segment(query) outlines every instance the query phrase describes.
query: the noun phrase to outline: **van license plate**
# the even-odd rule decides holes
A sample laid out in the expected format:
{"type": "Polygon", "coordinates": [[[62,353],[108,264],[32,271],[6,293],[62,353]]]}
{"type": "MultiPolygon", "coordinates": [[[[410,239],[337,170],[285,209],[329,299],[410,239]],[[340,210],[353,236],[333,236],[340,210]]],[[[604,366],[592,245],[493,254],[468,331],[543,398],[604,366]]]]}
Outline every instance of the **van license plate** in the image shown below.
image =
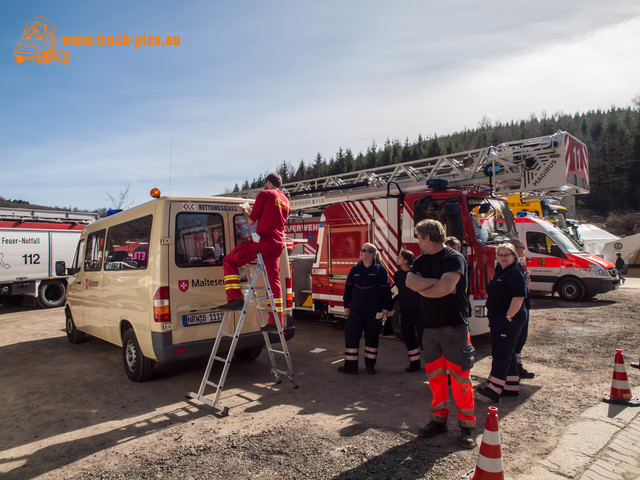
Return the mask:
{"type": "Polygon", "coordinates": [[[183,325],[188,326],[211,323],[221,322],[224,317],[225,312],[209,312],[205,313],[184,315],[183,316],[183,325]]]}

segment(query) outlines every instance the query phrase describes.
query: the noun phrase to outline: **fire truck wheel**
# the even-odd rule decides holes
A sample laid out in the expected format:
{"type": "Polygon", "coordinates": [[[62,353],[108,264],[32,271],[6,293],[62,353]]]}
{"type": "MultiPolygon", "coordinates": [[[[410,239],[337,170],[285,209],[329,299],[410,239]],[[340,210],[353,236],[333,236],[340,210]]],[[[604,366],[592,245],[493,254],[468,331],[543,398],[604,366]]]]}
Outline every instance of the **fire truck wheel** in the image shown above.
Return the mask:
{"type": "Polygon", "coordinates": [[[394,332],[400,341],[404,342],[404,338],[401,326],[401,317],[399,303],[396,299],[393,306],[394,314],[391,319],[391,324],[394,332]]]}
{"type": "Polygon", "coordinates": [[[150,378],[155,365],[154,361],[144,356],[142,352],[133,329],[129,328],[125,332],[123,336],[123,362],[126,373],[130,380],[137,382],[144,382],[150,378]]]}
{"type": "Polygon", "coordinates": [[[64,305],[66,298],[66,283],[59,281],[52,281],[48,282],[41,282],[36,300],[36,303],[42,308],[54,308],[64,305]]]}
{"type": "Polygon", "coordinates": [[[559,294],[562,299],[569,301],[574,301],[576,302],[582,300],[585,294],[585,290],[583,284],[579,279],[571,278],[566,278],[561,280],[558,284],[557,289],[559,294]]]}
{"type": "Polygon", "coordinates": [[[77,329],[73,320],[72,315],[69,308],[65,309],[66,324],[66,328],[67,338],[70,343],[75,344],[82,342],[86,340],[86,333],[82,332],[77,329]]]}
{"type": "Polygon", "coordinates": [[[258,358],[262,351],[262,346],[254,346],[256,347],[245,348],[236,350],[235,355],[236,359],[243,361],[252,361],[258,358]]]}

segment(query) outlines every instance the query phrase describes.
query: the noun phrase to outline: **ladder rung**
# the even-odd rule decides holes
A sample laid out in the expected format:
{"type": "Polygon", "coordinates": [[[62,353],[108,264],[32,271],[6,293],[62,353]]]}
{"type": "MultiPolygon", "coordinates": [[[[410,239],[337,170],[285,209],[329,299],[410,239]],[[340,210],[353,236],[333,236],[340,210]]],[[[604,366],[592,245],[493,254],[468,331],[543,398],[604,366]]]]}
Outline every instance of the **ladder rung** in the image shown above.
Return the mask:
{"type": "Polygon", "coordinates": [[[216,360],[217,360],[224,363],[225,362],[227,362],[228,358],[226,358],[218,356],[217,356],[212,357],[216,360]]]}
{"type": "Polygon", "coordinates": [[[218,388],[218,384],[217,384],[214,382],[207,380],[205,383],[210,386],[216,388],[218,388]]]}
{"type": "Polygon", "coordinates": [[[219,332],[219,336],[220,335],[224,337],[228,337],[233,338],[235,334],[226,332],[219,332]]]}
{"type": "Polygon", "coordinates": [[[269,348],[270,351],[274,353],[285,354],[286,354],[285,352],[281,350],[277,350],[273,348],[269,348]]]}
{"type": "Polygon", "coordinates": [[[256,310],[263,311],[273,312],[273,310],[272,309],[268,307],[264,307],[256,306],[256,310]]]}

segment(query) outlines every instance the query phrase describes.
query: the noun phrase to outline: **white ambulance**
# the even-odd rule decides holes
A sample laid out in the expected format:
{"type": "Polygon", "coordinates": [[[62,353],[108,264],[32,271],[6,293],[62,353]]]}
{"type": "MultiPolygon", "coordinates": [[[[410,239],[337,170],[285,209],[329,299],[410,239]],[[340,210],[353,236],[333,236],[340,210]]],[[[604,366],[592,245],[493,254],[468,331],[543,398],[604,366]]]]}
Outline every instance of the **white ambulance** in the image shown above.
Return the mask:
{"type": "Polygon", "coordinates": [[[619,288],[620,281],[618,273],[614,265],[608,261],[584,251],[560,229],[551,223],[538,217],[530,216],[520,216],[515,219],[518,238],[525,244],[526,264],[530,280],[529,288],[532,292],[545,293],[558,293],[564,300],[577,301],[619,288]]]}
{"type": "MultiPolygon", "coordinates": [[[[82,232],[72,265],[68,268],[60,261],[56,266],[58,272],[70,275],[65,313],[67,338],[72,343],[79,343],[88,334],[122,347],[122,354],[125,372],[132,381],[149,380],[156,362],[171,362],[209,354],[224,314],[215,307],[226,302],[222,260],[236,245],[249,239],[253,230],[236,211],[236,206],[247,200],[222,197],[160,197],[155,200],[105,218],[86,227],[82,232]]],[[[265,343],[254,308],[246,317],[236,351],[237,358],[256,359],[265,343]]],[[[290,285],[290,273],[286,248],[281,256],[281,282],[283,290],[290,285]]],[[[293,338],[294,332],[289,295],[284,314],[286,340],[293,338]]],[[[280,337],[275,333],[270,335],[271,342],[278,342],[280,337]]],[[[222,350],[228,346],[231,338],[223,338],[222,350]]],[[[236,325],[228,323],[229,333],[233,333],[236,325]]]]}

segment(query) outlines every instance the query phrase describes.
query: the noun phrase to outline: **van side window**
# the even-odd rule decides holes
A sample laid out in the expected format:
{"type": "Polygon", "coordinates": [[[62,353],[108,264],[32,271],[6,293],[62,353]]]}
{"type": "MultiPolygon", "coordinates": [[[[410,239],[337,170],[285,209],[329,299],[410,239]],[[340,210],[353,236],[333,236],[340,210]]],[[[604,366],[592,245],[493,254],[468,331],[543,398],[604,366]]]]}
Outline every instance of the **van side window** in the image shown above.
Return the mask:
{"type": "Polygon", "coordinates": [[[551,255],[551,246],[556,244],[544,233],[540,232],[527,232],[526,235],[527,246],[528,250],[532,253],[536,253],[546,255],[551,255]]]}
{"type": "Polygon", "coordinates": [[[85,243],[85,239],[81,238],[77,246],[74,256],[71,268],[70,269],[71,274],[74,274],[81,270],[82,266],[82,261],[85,243]]]}
{"type": "Polygon", "coordinates": [[[224,240],[223,217],[216,213],[197,213],[181,212],[176,216],[175,251],[176,264],[180,267],[191,267],[220,266],[226,253],[226,248],[224,240]]]}
{"type": "Polygon", "coordinates": [[[256,232],[257,228],[257,224],[251,225],[247,223],[242,214],[236,214],[233,219],[235,244],[236,246],[240,244],[245,242],[252,234],[256,232]]]}
{"type": "Polygon", "coordinates": [[[105,230],[100,231],[89,234],[87,238],[87,246],[85,251],[84,264],[84,271],[98,271],[102,269],[103,254],[105,235],[105,230]]]}
{"type": "Polygon", "coordinates": [[[150,215],[112,226],[108,231],[106,246],[106,254],[104,270],[138,270],[147,268],[149,251],[149,243],[153,217],[150,215]]]}

